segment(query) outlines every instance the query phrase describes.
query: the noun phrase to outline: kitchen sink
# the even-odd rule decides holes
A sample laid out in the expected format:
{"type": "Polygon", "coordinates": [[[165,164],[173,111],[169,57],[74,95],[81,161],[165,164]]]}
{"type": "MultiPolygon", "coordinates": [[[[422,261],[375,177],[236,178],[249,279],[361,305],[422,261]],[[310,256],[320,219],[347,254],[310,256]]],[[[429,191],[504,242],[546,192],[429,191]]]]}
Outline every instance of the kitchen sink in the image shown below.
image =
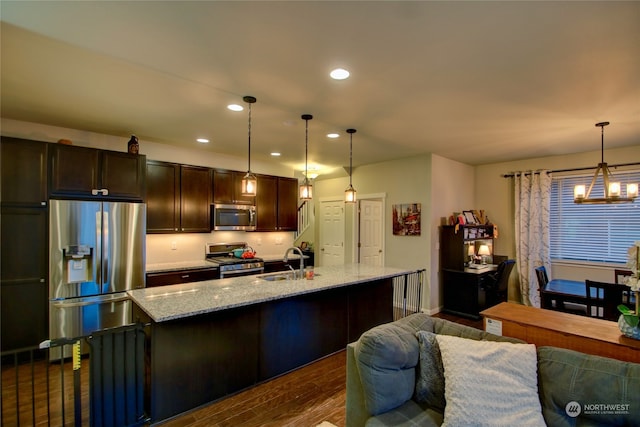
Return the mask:
{"type": "Polygon", "coordinates": [[[263,280],[269,281],[273,281],[292,280],[293,278],[293,273],[291,272],[280,272],[276,273],[273,273],[261,275],[258,275],[257,278],[263,280]]]}
{"type": "MultiPolygon", "coordinates": [[[[269,281],[273,281],[292,280],[294,279],[293,274],[294,273],[289,271],[287,272],[279,272],[266,274],[262,275],[258,275],[257,278],[262,280],[269,281]]],[[[319,274],[315,274],[315,276],[319,276],[319,274]]]]}

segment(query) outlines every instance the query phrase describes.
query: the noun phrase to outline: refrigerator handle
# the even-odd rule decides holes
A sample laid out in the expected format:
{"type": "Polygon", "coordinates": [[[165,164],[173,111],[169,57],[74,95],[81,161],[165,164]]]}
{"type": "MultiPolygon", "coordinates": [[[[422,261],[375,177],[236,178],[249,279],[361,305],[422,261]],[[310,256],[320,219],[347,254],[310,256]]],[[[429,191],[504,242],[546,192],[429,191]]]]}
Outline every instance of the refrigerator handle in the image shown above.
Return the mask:
{"type": "Polygon", "coordinates": [[[109,271],[109,257],[110,253],[109,238],[109,210],[103,209],[102,238],[102,271],[101,292],[108,292],[104,289],[104,285],[110,284],[109,271]]]}

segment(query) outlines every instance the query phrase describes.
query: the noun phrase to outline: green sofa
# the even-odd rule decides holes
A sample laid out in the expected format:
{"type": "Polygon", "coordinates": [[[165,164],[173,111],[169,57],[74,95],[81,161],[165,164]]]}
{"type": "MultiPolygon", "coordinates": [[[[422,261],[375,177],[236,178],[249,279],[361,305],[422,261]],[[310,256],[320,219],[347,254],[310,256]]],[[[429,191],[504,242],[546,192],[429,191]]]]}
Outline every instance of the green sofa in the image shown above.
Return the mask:
{"type": "MultiPolygon", "coordinates": [[[[431,399],[419,398],[416,385],[420,380],[424,391],[425,377],[420,364],[424,364],[423,331],[439,335],[437,341],[445,340],[441,335],[459,337],[477,341],[472,345],[495,345],[478,341],[509,342],[523,344],[520,340],[499,336],[422,313],[417,313],[393,322],[378,326],[364,333],[359,340],[347,345],[346,427],[407,426],[440,426],[443,422],[446,404],[444,388],[444,372],[436,372],[443,384],[430,387],[431,399]]],[[[528,351],[533,354],[534,398],[542,415],[538,424],[543,420],[549,426],[640,426],[640,364],[624,362],[553,347],[534,347],[527,345],[528,351]]]]}

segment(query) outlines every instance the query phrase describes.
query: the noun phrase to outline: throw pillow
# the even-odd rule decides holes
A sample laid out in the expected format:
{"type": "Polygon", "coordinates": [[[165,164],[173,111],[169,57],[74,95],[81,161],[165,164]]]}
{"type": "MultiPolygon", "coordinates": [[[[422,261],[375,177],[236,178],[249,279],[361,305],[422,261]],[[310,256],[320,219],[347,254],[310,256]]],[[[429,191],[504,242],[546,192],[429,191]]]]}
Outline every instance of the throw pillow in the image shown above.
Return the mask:
{"type": "Polygon", "coordinates": [[[447,335],[436,335],[444,368],[446,403],[443,426],[545,426],[538,394],[537,379],[537,357],[535,345],[471,340],[447,335]]]}
{"type": "Polygon", "coordinates": [[[414,398],[417,402],[426,403],[429,407],[436,408],[443,412],[445,405],[445,388],[443,366],[437,339],[434,333],[427,331],[420,331],[416,333],[418,339],[419,345],[418,377],[416,383],[414,398]]]}
{"type": "Polygon", "coordinates": [[[357,342],[354,352],[362,386],[366,408],[371,415],[376,415],[386,412],[403,404],[411,398],[414,392],[416,375],[415,370],[419,356],[418,345],[414,330],[399,323],[396,322],[377,326],[364,333],[357,342]]]}

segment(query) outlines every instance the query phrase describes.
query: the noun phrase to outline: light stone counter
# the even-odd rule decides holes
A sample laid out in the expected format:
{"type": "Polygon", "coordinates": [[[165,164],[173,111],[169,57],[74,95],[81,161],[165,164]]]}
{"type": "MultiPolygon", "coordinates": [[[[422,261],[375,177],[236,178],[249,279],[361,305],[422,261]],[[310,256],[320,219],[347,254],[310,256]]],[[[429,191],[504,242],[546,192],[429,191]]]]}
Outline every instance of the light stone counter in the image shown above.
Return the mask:
{"type": "Polygon", "coordinates": [[[132,290],[127,292],[134,302],[156,322],[160,322],[187,317],[309,293],[403,275],[415,271],[390,267],[377,267],[360,264],[318,267],[314,268],[315,276],[313,280],[300,279],[296,280],[267,281],[254,276],[247,276],[132,290]]]}

